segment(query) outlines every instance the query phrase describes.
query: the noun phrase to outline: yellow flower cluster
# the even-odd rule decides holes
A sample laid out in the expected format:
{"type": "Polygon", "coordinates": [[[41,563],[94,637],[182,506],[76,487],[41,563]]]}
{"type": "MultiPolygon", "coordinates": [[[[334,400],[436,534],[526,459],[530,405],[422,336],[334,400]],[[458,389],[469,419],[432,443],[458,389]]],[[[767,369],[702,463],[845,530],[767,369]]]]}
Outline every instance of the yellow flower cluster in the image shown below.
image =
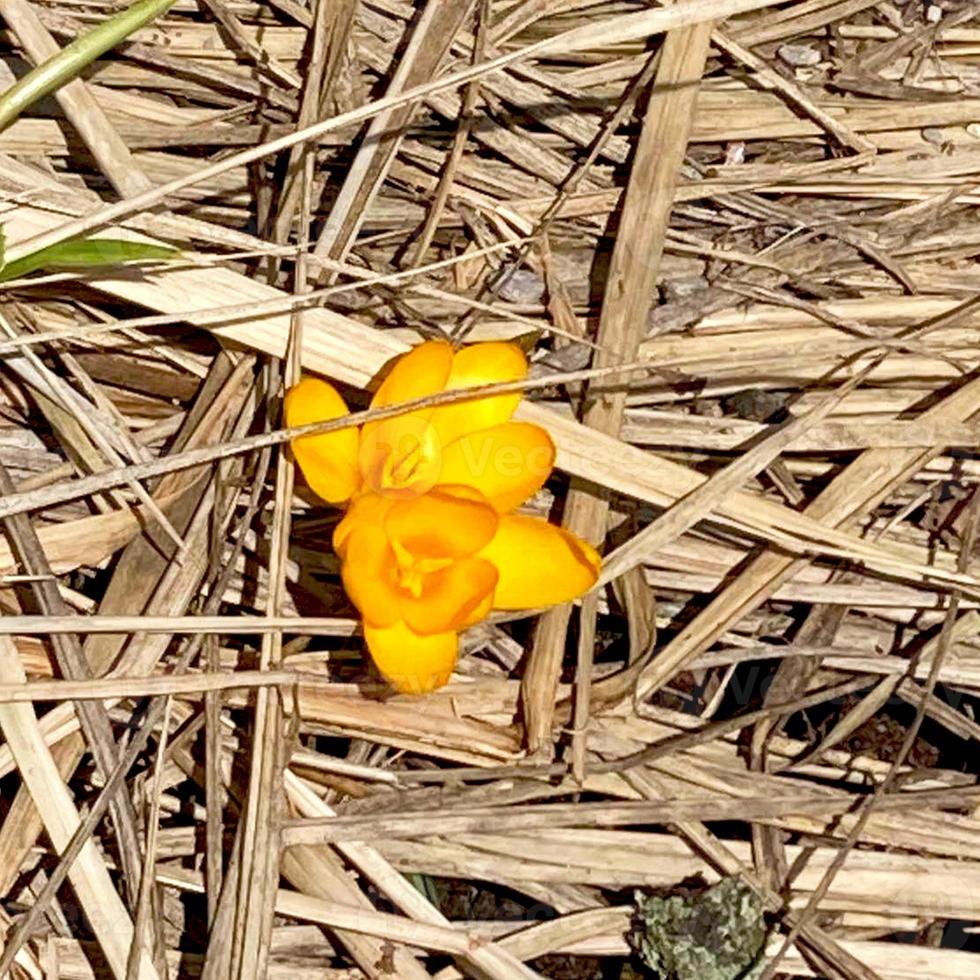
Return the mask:
{"type": "MultiPolygon", "coordinates": [[[[521,394],[500,394],[410,411],[366,425],[298,438],[291,446],[310,488],[326,501],[348,509],[333,534],[345,589],[362,616],[368,649],[381,674],[400,692],[423,693],[446,684],[456,663],[459,632],[477,623],[495,609],[514,610],[536,608],[570,600],[590,589],[597,577],[601,558],[589,544],[544,520],[514,512],[548,479],[554,464],[555,449],[548,433],[538,426],[511,420],[521,394]]],[[[449,390],[524,378],[528,361],[519,347],[508,343],[480,343],[456,350],[447,342],[429,340],[398,359],[371,402],[371,408],[389,406],[449,390]]],[[[289,427],[340,418],[349,412],[338,391],[324,381],[309,376],[290,389],[285,398],[285,421],[289,427]]]]}

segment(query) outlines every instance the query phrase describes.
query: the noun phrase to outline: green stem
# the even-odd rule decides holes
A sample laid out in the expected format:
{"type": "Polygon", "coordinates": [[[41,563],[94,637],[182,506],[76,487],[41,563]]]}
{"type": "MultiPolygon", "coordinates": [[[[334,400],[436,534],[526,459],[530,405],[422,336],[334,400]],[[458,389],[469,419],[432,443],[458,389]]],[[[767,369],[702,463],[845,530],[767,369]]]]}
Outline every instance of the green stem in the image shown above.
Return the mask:
{"type": "Polygon", "coordinates": [[[121,41],[167,10],[175,0],[138,0],[133,5],[76,39],[54,56],[38,66],[0,95],[0,132],[20,116],[28,106],[78,76],[84,68],[121,41]]]}

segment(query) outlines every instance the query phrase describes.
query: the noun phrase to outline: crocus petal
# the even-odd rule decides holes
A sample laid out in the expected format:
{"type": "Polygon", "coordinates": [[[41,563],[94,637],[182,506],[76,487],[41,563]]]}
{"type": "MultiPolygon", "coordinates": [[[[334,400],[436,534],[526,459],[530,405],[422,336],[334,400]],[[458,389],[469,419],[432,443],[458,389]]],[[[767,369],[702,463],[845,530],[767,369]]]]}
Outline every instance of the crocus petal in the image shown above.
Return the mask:
{"type": "Polygon", "coordinates": [[[363,427],[360,443],[359,466],[362,480],[372,491],[390,496],[407,496],[425,493],[438,482],[441,465],[441,441],[429,421],[430,409],[393,417],[378,423],[369,423],[363,427]]]}
{"type": "Polygon", "coordinates": [[[351,503],[344,517],[335,528],[332,541],[334,549],[342,559],[345,555],[347,541],[351,533],[357,526],[367,524],[381,528],[386,514],[394,502],[392,498],[371,492],[359,494],[351,503]]]}
{"type": "Polygon", "coordinates": [[[385,628],[377,628],[365,623],[364,632],[369,651],[380,672],[395,689],[403,693],[420,694],[434,690],[446,684],[450,678],[457,659],[458,638],[454,630],[425,636],[414,633],[403,621],[385,628]]]}
{"type": "Polygon", "coordinates": [[[384,516],[384,529],[389,538],[397,541],[416,558],[459,558],[473,555],[491,541],[499,523],[497,513],[486,501],[469,499],[454,494],[451,487],[439,487],[424,495],[394,502],[384,516]]]}
{"type": "MultiPolygon", "coordinates": [[[[526,357],[521,349],[512,343],[502,342],[484,342],[465,347],[455,354],[444,389],[451,390],[494,383],[520,380],[526,377],[528,368],[526,357]]],[[[509,420],[520,402],[522,395],[518,393],[483,397],[439,407],[433,412],[430,420],[437,432],[443,448],[467,433],[498,425],[509,420]]]]}
{"type": "Polygon", "coordinates": [[[452,345],[444,341],[427,341],[417,346],[407,353],[399,357],[372,399],[371,408],[378,408],[418,398],[443,390],[452,370],[454,358],[452,345]]]}
{"type": "MultiPolygon", "coordinates": [[[[359,435],[357,429],[352,426],[338,431],[301,437],[291,442],[293,453],[307,482],[317,495],[331,503],[343,503],[357,491],[360,481],[358,466],[359,435]]],[[[342,418],[350,413],[339,393],[328,382],[312,377],[303,379],[286,393],[284,404],[285,424],[290,427],[342,418]]]]}
{"type": "Polygon", "coordinates": [[[498,578],[498,571],[491,562],[476,558],[464,558],[423,576],[421,593],[416,597],[402,597],[400,608],[405,621],[412,630],[421,635],[430,635],[449,630],[457,630],[470,623],[475,612],[486,608],[488,599],[492,597],[498,578]]]}
{"type": "Polygon", "coordinates": [[[566,531],[538,518],[518,514],[502,515],[497,533],[488,546],[478,555],[495,564],[499,573],[493,608],[511,610],[536,608],[570,601],[586,592],[596,581],[601,560],[592,546],[566,531]]]}
{"type": "MultiPolygon", "coordinates": [[[[475,605],[467,616],[457,624],[456,629],[461,632],[466,629],[482,621],[493,611],[495,590],[488,593],[480,602],[475,605]]],[[[495,571],[495,581],[499,576],[495,571]]]]}
{"type": "Polygon", "coordinates": [[[397,560],[382,529],[373,525],[357,525],[348,536],[341,574],[345,591],[364,619],[365,623],[377,627],[389,627],[401,618],[400,606],[402,599],[402,593],[397,584],[397,560]]]}
{"type": "Polygon", "coordinates": [[[540,427],[529,423],[507,422],[502,424],[465,435],[452,443],[444,450],[440,478],[441,482],[470,486],[478,489],[499,513],[512,510],[538,490],[545,483],[554,466],[555,447],[548,433],[540,427]]]}
{"type": "MultiPolygon", "coordinates": [[[[428,423],[434,409],[426,408],[363,425],[359,467],[364,481],[376,491],[423,493],[437,481],[441,445],[437,434],[428,423]]],[[[372,399],[371,408],[385,407],[442,391],[449,377],[453,360],[453,347],[445,341],[429,341],[419,345],[398,359],[372,399]]]]}

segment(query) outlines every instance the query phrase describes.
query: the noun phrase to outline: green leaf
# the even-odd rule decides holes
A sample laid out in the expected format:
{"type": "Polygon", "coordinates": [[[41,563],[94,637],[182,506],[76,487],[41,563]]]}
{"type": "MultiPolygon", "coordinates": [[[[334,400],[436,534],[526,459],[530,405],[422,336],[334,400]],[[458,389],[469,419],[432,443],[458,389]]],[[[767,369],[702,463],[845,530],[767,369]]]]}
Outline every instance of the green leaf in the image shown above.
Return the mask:
{"type": "MultiPolygon", "coordinates": [[[[119,239],[72,239],[29,254],[7,265],[0,266],[0,281],[6,281],[22,277],[40,269],[90,269],[107,267],[133,261],[157,261],[173,259],[180,254],[178,250],[169,246],[151,244],[119,239]]],[[[2,229],[0,229],[0,256],[3,248],[2,229]]]]}
{"type": "Polygon", "coordinates": [[[85,33],[28,73],[0,95],[0,130],[5,129],[33,103],[80,75],[83,69],[103,54],[167,10],[175,0],[138,0],[134,4],[85,33]]]}

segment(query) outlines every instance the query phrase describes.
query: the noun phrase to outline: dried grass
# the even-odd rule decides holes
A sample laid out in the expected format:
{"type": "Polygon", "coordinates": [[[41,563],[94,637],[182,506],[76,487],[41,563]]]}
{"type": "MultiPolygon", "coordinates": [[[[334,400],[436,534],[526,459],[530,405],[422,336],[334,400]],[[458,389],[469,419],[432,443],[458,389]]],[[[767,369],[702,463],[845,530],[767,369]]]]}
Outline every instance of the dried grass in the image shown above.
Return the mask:
{"type": "MultiPolygon", "coordinates": [[[[0,970],[19,980],[202,976],[209,980],[594,976],[627,960],[632,890],[738,874],[758,891],[773,919],[768,975],[900,980],[980,974],[980,794],[977,783],[980,566],[976,559],[980,310],[976,289],[980,158],[980,9],[960,0],[895,4],[873,0],[681,0],[666,6],[599,0],[346,0],[328,3],[182,1],[0,134],[0,216],[12,255],[83,232],[178,244],[181,262],[80,275],[57,272],[4,286],[0,305],[0,575],[0,970]],[[533,619],[501,616],[471,632],[452,684],[422,700],[391,696],[369,672],[327,542],[334,515],[295,483],[278,416],[281,389],[305,369],[343,383],[357,408],[379,370],[421,336],[518,339],[535,365],[522,415],[554,433],[560,470],[532,506],[604,546],[602,586],[580,604],[533,619]]],[[[117,5],[3,0],[2,86],[117,5]]]]}

